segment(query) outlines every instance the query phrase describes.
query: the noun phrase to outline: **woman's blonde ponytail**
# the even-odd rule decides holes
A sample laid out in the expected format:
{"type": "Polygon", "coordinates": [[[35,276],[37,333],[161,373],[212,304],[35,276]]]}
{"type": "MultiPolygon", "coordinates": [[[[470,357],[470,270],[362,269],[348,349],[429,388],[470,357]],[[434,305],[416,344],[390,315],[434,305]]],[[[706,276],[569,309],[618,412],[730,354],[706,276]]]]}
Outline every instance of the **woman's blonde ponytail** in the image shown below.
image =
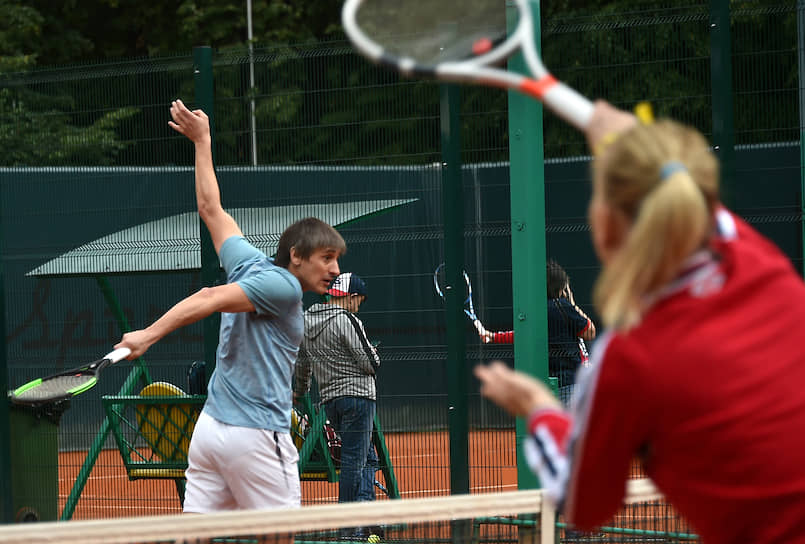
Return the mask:
{"type": "Polygon", "coordinates": [[[717,164],[705,141],[697,132],[670,121],[665,121],[653,125],[637,127],[618,140],[608,157],[609,168],[600,173],[606,202],[631,219],[631,226],[619,249],[605,266],[595,286],[594,299],[605,326],[618,329],[629,328],[638,322],[644,309],[647,296],[662,287],[676,275],[687,258],[706,243],[711,229],[712,209],[717,199],[717,164]]]}

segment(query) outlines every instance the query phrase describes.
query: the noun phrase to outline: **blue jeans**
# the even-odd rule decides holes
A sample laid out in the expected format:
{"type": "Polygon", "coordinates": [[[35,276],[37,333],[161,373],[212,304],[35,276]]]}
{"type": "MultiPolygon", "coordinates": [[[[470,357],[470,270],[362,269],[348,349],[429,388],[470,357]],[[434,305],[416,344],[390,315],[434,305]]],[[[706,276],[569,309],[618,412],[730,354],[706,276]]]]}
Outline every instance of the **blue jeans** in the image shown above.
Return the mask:
{"type": "Polygon", "coordinates": [[[376,404],[374,400],[356,397],[340,397],[327,402],[324,406],[328,419],[341,439],[341,467],[339,481],[339,502],[371,501],[375,499],[374,483],[378,460],[372,441],[372,435],[376,404]]]}

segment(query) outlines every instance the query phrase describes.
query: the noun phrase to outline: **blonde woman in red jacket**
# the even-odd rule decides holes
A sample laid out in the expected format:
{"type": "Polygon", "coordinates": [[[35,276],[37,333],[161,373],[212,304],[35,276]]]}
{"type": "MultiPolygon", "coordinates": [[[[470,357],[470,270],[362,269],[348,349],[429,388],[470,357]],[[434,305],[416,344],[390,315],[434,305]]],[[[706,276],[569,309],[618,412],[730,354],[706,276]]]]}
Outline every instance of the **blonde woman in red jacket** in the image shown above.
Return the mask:
{"type": "Polygon", "coordinates": [[[783,252],[718,203],[718,164],[706,139],[694,129],[669,121],[641,125],[630,115],[599,101],[586,136],[596,152],[593,168],[593,192],[589,213],[594,246],[603,266],[593,297],[606,329],[592,350],[591,367],[581,370],[570,414],[543,384],[500,363],[475,369],[485,395],[513,413],[528,417],[527,457],[543,485],[572,523],[589,530],[610,518],[620,506],[633,457],[639,458],[650,477],[708,544],[805,543],[805,394],[805,355],[800,344],[805,316],[805,285],[783,252]]]}

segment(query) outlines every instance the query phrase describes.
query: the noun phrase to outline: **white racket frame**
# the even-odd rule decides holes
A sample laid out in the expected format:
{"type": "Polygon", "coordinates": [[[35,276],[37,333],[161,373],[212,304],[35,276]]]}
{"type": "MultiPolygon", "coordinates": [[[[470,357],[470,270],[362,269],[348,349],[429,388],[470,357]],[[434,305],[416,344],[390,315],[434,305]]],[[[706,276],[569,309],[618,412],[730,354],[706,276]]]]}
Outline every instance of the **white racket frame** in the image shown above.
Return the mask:
{"type": "MultiPolygon", "coordinates": [[[[472,296],[472,286],[468,274],[462,270],[463,278],[467,287],[468,293],[463,302],[463,310],[465,314],[470,320],[481,338],[485,336],[487,332],[485,328],[475,312],[474,303],[472,296]]],[[[439,286],[438,277],[439,272],[445,265],[445,263],[441,263],[434,272],[433,277],[434,288],[437,294],[444,301],[446,301],[446,295],[443,289],[439,286]]],[[[444,289],[451,289],[446,284],[444,289]]]]}
{"type": "Polygon", "coordinates": [[[342,25],[347,35],[357,50],[374,63],[392,67],[408,77],[429,76],[440,80],[513,89],[540,100],[557,115],[577,129],[582,130],[588,125],[593,113],[593,103],[573,89],[554,78],[545,67],[535,47],[533,19],[528,0],[513,0],[519,11],[519,19],[517,27],[505,41],[490,51],[475,58],[454,62],[446,62],[430,67],[422,67],[411,57],[396,57],[387,53],[385,49],[367,36],[357,24],[356,15],[361,5],[370,0],[346,0],[342,10],[342,25]],[[515,52],[519,46],[532,77],[492,66],[501,63],[515,52]]]}

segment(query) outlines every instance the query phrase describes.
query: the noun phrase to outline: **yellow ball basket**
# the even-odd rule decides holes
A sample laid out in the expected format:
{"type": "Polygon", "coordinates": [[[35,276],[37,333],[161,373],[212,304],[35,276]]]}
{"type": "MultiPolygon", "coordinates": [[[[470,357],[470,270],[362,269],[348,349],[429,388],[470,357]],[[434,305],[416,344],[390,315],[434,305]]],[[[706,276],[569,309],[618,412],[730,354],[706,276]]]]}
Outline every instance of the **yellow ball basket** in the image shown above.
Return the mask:
{"type": "Polygon", "coordinates": [[[291,435],[294,443],[297,449],[301,449],[310,427],[308,415],[300,413],[296,408],[292,408],[291,423],[291,435]]]}

